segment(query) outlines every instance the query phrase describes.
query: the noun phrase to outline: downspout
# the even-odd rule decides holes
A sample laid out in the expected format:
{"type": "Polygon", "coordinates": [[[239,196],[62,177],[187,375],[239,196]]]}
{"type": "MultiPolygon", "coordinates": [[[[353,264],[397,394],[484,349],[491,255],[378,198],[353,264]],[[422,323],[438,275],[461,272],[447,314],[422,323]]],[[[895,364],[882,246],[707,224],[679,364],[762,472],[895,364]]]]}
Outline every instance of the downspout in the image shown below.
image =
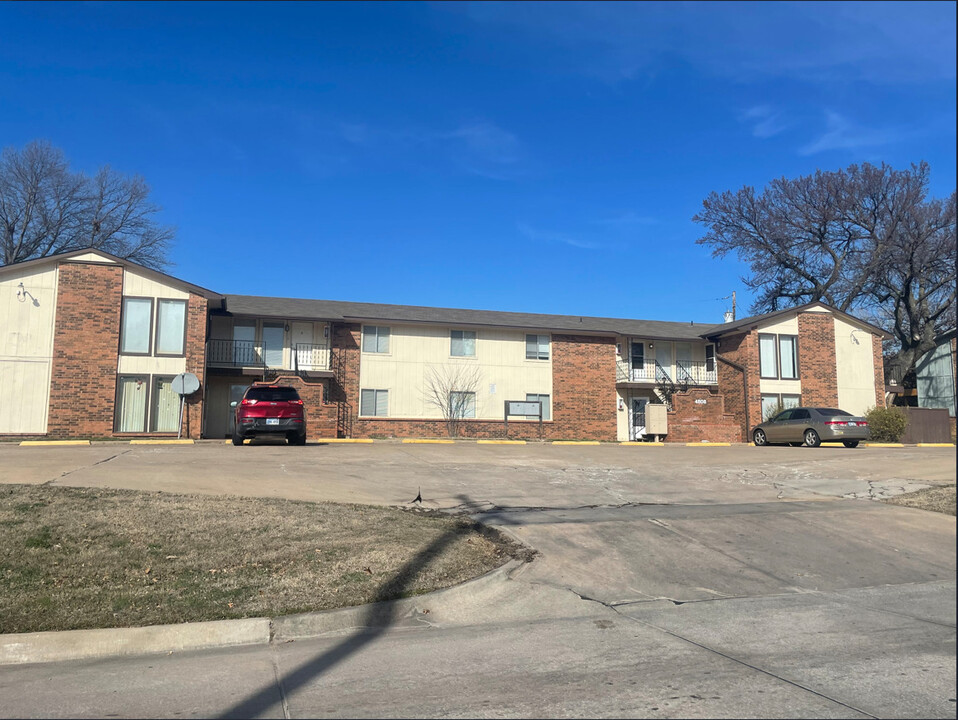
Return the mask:
{"type": "Polygon", "coordinates": [[[715,357],[718,360],[741,372],[743,377],[743,398],[745,413],[745,420],[746,424],[745,431],[746,439],[751,429],[749,408],[748,387],[748,372],[747,368],[737,363],[730,360],[716,352],[715,357]]]}

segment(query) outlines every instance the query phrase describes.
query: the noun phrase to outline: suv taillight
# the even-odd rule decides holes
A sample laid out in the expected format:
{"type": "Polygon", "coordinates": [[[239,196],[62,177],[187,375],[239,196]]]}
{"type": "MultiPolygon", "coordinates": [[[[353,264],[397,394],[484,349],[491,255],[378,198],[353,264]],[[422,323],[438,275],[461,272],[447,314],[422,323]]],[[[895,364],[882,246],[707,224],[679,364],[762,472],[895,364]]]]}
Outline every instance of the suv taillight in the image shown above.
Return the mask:
{"type": "Polygon", "coordinates": [[[300,399],[294,399],[292,400],[288,400],[289,404],[298,405],[303,405],[303,401],[300,399]]]}
{"type": "Polygon", "coordinates": [[[257,401],[256,399],[249,399],[245,398],[241,401],[241,405],[254,405],[258,402],[257,401]]]}

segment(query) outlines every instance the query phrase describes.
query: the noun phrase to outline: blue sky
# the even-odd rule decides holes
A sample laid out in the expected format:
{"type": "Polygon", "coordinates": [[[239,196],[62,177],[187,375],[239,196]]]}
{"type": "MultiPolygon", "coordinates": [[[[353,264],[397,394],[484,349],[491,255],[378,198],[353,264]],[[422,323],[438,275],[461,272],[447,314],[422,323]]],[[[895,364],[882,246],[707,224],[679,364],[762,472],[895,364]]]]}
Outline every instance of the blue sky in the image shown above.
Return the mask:
{"type": "Polygon", "coordinates": [[[740,318],[752,300],[738,279],[746,270],[733,258],[717,260],[694,242],[705,230],[691,221],[707,194],[867,161],[902,168],[924,159],[932,165],[932,194],[945,197],[956,188],[956,3],[592,3],[364,4],[8,3],[0,3],[0,146],[18,146],[43,138],[64,150],[74,169],[92,171],[103,164],[147,178],[165,222],[179,228],[170,273],[220,292],[533,312],[718,322],[730,301],[719,299],[737,289],[740,318]]]}

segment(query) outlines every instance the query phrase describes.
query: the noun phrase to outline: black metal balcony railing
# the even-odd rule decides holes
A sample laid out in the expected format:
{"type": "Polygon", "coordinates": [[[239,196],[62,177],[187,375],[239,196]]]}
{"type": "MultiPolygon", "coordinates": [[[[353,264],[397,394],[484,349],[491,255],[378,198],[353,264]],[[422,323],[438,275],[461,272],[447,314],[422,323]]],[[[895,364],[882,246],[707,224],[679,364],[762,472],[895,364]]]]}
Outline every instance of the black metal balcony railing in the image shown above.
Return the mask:
{"type": "Polygon", "coordinates": [[[266,365],[263,354],[254,341],[210,339],[208,346],[208,361],[210,365],[234,367],[257,367],[266,365]]]}

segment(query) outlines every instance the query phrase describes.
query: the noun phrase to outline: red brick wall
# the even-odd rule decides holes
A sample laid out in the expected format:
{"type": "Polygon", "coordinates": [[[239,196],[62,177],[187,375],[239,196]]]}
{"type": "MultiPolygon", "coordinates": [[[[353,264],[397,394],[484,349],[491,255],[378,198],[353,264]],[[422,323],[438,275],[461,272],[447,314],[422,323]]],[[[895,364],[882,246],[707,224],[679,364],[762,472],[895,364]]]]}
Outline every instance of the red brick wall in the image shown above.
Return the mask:
{"type": "Polygon", "coordinates": [[[881,408],[885,407],[885,386],[883,365],[882,340],[878,335],[872,335],[873,353],[873,362],[875,377],[875,403],[876,407],[881,408]]]}
{"type": "Polygon", "coordinates": [[[200,389],[186,399],[186,416],[183,421],[183,437],[198,439],[201,435],[203,411],[203,399],[205,392],[206,345],[208,306],[208,301],[204,297],[191,293],[188,302],[186,348],[186,371],[195,374],[200,381],[200,389]]]}
{"type": "Polygon", "coordinates": [[[314,440],[320,438],[336,438],[337,405],[324,402],[327,391],[325,381],[308,382],[301,378],[293,375],[288,376],[282,375],[269,383],[287,385],[295,388],[303,401],[307,420],[307,438],[314,440]]]}
{"type": "Polygon", "coordinates": [[[834,329],[834,317],[829,313],[798,313],[799,342],[799,373],[802,391],[801,401],[804,406],[838,407],[837,380],[837,366],[834,329]]]}
{"type": "Polygon", "coordinates": [[[615,347],[615,338],[602,338],[585,336],[552,334],[553,400],[554,434],[559,438],[613,441],[617,440],[617,409],[615,347]]]}
{"type": "Polygon", "coordinates": [[[730,336],[719,340],[716,347],[717,354],[747,369],[747,395],[745,389],[742,372],[717,359],[718,377],[718,389],[724,400],[725,412],[733,416],[739,428],[738,442],[747,442],[749,433],[752,427],[761,422],[761,396],[757,331],[751,331],[730,336]],[[748,422],[746,422],[746,406],[748,410],[748,422]]]}
{"type": "Polygon", "coordinates": [[[742,442],[742,423],[734,414],[725,412],[724,397],[720,394],[711,394],[707,388],[691,388],[687,391],[675,393],[672,398],[673,410],[668,413],[668,433],[666,440],[670,442],[742,442]]]}
{"type": "Polygon", "coordinates": [[[330,381],[328,391],[328,402],[336,405],[336,411],[340,417],[331,436],[342,435],[348,437],[366,437],[362,435],[357,435],[355,423],[359,409],[359,376],[361,324],[337,324],[332,327],[331,356],[331,369],[336,373],[336,377],[330,381]]]}
{"type": "Polygon", "coordinates": [[[49,408],[48,437],[104,437],[112,434],[113,426],[123,275],[123,267],[116,265],[99,265],[87,263],[63,263],[59,265],[49,408]]]}

